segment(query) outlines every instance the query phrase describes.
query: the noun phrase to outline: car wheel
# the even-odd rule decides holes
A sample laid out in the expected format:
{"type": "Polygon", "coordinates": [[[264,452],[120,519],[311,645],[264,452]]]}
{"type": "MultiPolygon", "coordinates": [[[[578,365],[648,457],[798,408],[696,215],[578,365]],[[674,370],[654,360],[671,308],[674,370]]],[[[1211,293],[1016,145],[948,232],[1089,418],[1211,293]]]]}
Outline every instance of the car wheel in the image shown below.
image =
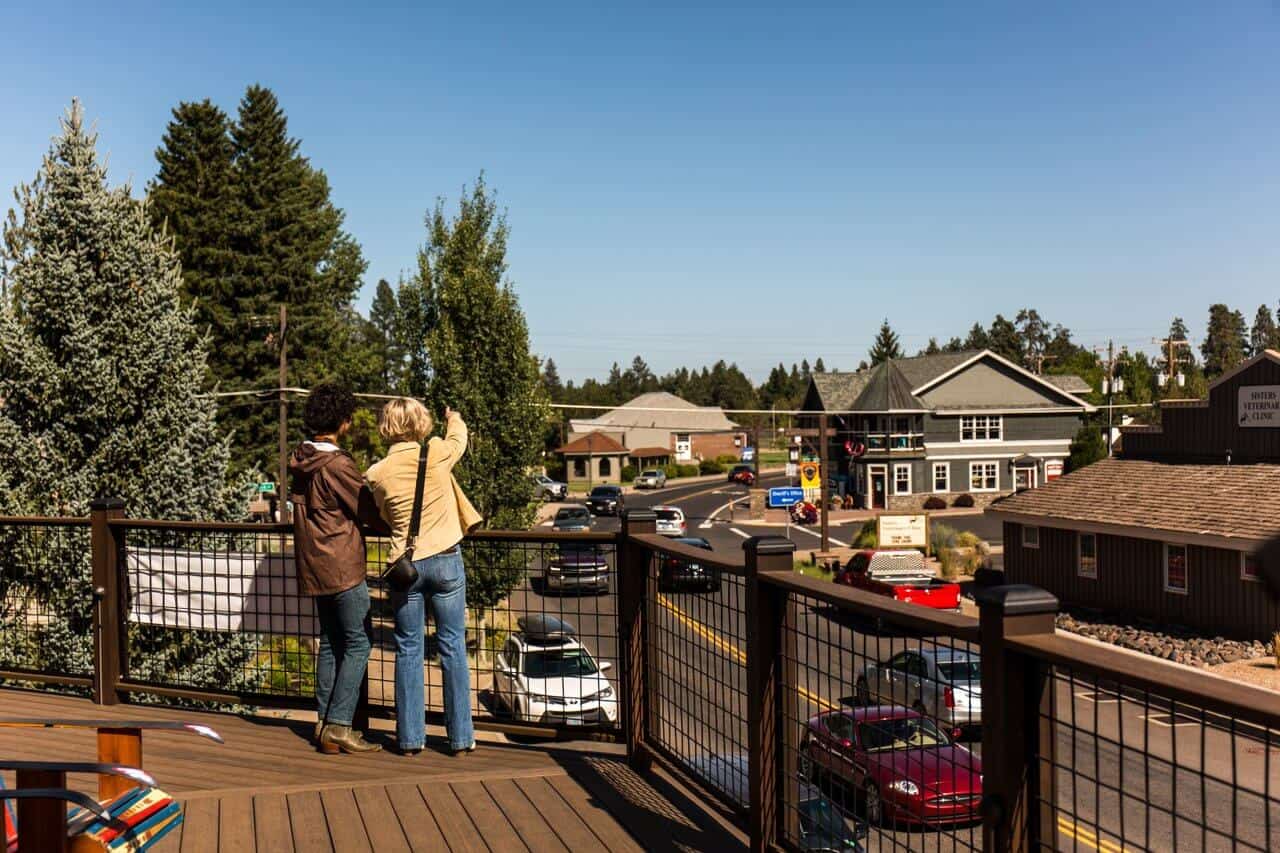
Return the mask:
{"type": "Polygon", "coordinates": [[[867,783],[864,794],[864,815],[868,824],[874,826],[884,826],[883,804],[877,786],[873,783],[867,783]]]}
{"type": "Polygon", "coordinates": [[[871,700],[869,686],[865,678],[858,677],[855,688],[855,701],[858,706],[865,707],[871,705],[871,700]]]}

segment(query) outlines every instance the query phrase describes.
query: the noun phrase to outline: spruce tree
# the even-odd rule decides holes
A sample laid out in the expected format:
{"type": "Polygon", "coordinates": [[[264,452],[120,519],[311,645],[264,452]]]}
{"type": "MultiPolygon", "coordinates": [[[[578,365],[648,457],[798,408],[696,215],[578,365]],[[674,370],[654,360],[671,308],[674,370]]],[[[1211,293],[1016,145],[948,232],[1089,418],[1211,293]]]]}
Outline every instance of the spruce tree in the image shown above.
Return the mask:
{"type": "Polygon", "coordinates": [[[1206,376],[1210,379],[1232,369],[1243,361],[1248,348],[1247,330],[1243,315],[1238,311],[1231,311],[1224,303],[1210,306],[1206,336],[1201,348],[1206,376]]]}
{"type": "Polygon", "coordinates": [[[381,390],[387,393],[396,393],[401,389],[405,367],[405,352],[400,340],[401,333],[398,327],[399,310],[395,291],[385,279],[379,279],[371,307],[369,320],[374,331],[378,347],[378,359],[381,364],[381,390]]]}
{"type": "Polygon", "coordinates": [[[891,328],[886,317],[883,321],[876,338],[868,354],[872,367],[890,359],[901,359],[903,355],[898,336],[891,328]]]}
{"type": "Polygon", "coordinates": [[[1280,347],[1280,335],[1278,335],[1275,319],[1268,305],[1264,303],[1258,307],[1250,336],[1250,356],[1257,355],[1269,349],[1274,349],[1280,347]]]}
{"type": "MultiPolygon", "coordinates": [[[[17,191],[19,211],[11,211],[4,229],[2,297],[0,301],[0,514],[85,515],[95,497],[121,497],[130,516],[178,520],[239,518],[249,494],[228,481],[228,443],[216,427],[213,401],[200,395],[206,374],[206,351],[189,310],[181,304],[182,269],[169,239],[153,231],[146,204],[133,199],[127,186],[110,188],[79,104],[74,101],[35,181],[17,191]]],[[[88,547],[68,538],[50,538],[34,594],[50,618],[42,628],[37,649],[41,667],[70,672],[85,672],[92,648],[87,603],[92,598],[88,547]]],[[[134,626],[130,632],[132,674],[141,679],[199,673],[205,686],[242,687],[249,676],[249,637],[134,626]]],[[[0,658],[9,657],[23,633],[0,626],[0,658]]],[[[0,554],[14,554],[15,543],[0,536],[0,554]]]]}
{"type": "Polygon", "coordinates": [[[564,402],[565,390],[558,373],[558,369],[553,359],[547,358],[542,375],[542,382],[548,399],[553,402],[564,402]]]}
{"type": "Polygon", "coordinates": [[[990,347],[990,339],[987,332],[980,323],[975,322],[963,344],[962,350],[982,350],[990,347]]]}
{"type": "Polygon", "coordinates": [[[991,351],[1016,364],[1021,364],[1023,360],[1023,341],[1015,325],[1001,314],[997,314],[987,334],[987,346],[991,351]]]}

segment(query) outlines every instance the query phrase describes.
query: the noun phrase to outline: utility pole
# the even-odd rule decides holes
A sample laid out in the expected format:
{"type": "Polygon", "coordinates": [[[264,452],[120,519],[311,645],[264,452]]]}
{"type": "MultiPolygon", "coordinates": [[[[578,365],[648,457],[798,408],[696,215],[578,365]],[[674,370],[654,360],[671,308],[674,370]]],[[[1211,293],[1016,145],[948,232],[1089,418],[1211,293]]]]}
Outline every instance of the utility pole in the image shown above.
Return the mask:
{"type": "Polygon", "coordinates": [[[280,511],[280,521],[286,523],[291,521],[287,498],[287,474],[288,440],[287,428],[288,408],[285,390],[287,383],[287,348],[286,343],[287,321],[287,306],[282,303],[279,307],[279,335],[278,344],[279,366],[278,392],[279,408],[278,439],[278,473],[277,500],[280,511]]]}
{"type": "MultiPolygon", "coordinates": [[[[1109,340],[1106,350],[1107,354],[1106,364],[1102,390],[1106,396],[1107,420],[1107,428],[1106,441],[1108,458],[1112,455],[1113,447],[1113,396],[1118,391],[1123,391],[1123,379],[1115,376],[1116,355],[1113,340],[1109,340]]],[[[1127,354],[1127,347],[1122,347],[1120,354],[1121,361],[1127,354]]],[[[1100,353],[1101,347],[1094,347],[1094,353],[1100,353]]]]}
{"type": "Polygon", "coordinates": [[[1034,371],[1036,375],[1043,375],[1044,362],[1048,361],[1056,360],[1059,356],[1051,355],[1047,355],[1043,353],[1040,353],[1033,356],[1035,363],[1034,371]]]}
{"type": "Polygon", "coordinates": [[[829,417],[824,410],[819,416],[819,501],[820,523],[820,545],[821,551],[825,552],[829,550],[829,503],[826,492],[826,481],[828,473],[829,445],[828,433],[829,417]]]}
{"type": "Polygon", "coordinates": [[[1190,347],[1190,342],[1184,339],[1174,339],[1170,337],[1163,339],[1153,338],[1151,342],[1160,346],[1164,352],[1166,360],[1163,385],[1170,387],[1179,380],[1181,373],[1177,366],[1177,347],[1190,347]]]}

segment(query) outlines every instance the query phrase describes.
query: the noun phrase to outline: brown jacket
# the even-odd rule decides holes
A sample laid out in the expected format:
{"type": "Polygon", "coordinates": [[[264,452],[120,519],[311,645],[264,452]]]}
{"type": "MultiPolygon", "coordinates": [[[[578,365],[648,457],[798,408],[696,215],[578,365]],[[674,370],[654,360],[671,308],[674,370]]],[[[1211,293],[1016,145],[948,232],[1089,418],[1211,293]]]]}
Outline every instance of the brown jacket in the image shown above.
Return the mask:
{"type": "MultiPolygon", "coordinates": [[[[414,550],[414,559],[421,559],[450,549],[483,520],[453,477],[452,470],[466,451],[468,437],[467,428],[461,417],[455,413],[447,423],[445,438],[433,437],[428,443],[428,466],[424,485],[422,514],[414,550]]],[[[365,476],[383,518],[393,530],[389,560],[395,560],[404,551],[411,517],[420,447],[417,442],[399,442],[392,445],[384,459],[370,467],[365,476]]]]}
{"type": "Polygon", "coordinates": [[[314,596],[338,593],[356,586],[366,579],[366,558],[362,525],[382,534],[389,532],[352,457],[346,451],[321,449],[309,442],[305,442],[293,452],[288,466],[291,481],[290,496],[293,506],[294,548],[299,590],[303,595],[314,596]]]}

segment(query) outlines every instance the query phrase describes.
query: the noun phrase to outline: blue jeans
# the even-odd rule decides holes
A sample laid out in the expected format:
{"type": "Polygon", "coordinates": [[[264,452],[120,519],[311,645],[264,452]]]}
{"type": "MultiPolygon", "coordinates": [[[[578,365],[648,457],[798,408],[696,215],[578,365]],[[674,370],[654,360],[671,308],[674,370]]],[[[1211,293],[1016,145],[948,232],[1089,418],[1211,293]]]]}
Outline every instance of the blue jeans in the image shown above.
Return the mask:
{"type": "Polygon", "coordinates": [[[369,620],[370,598],[367,584],[363,581],[355,587],[335,594],[316,596],[315,603],[320,627],[319,648],[316,666],[316,695],[319,718],[330,724],[350,726],[359,700],[360,687],[365,677],[371,647],[369,620]]]}
{"type": "Polygon", "coordinates": [[[398,746],[402,749],[420,749],[425,742],[424,653],[425,610],[429,603],[436,629],[442,670],[446,728],[451,750],[471,748],[475,743],[471,714],[471,687],[466,648],[466,578],[460,550],[456,548],[415,561],[418,578],[406,593],[394,594],[396,657],[395,675],[396,725],[398,746]]]}

